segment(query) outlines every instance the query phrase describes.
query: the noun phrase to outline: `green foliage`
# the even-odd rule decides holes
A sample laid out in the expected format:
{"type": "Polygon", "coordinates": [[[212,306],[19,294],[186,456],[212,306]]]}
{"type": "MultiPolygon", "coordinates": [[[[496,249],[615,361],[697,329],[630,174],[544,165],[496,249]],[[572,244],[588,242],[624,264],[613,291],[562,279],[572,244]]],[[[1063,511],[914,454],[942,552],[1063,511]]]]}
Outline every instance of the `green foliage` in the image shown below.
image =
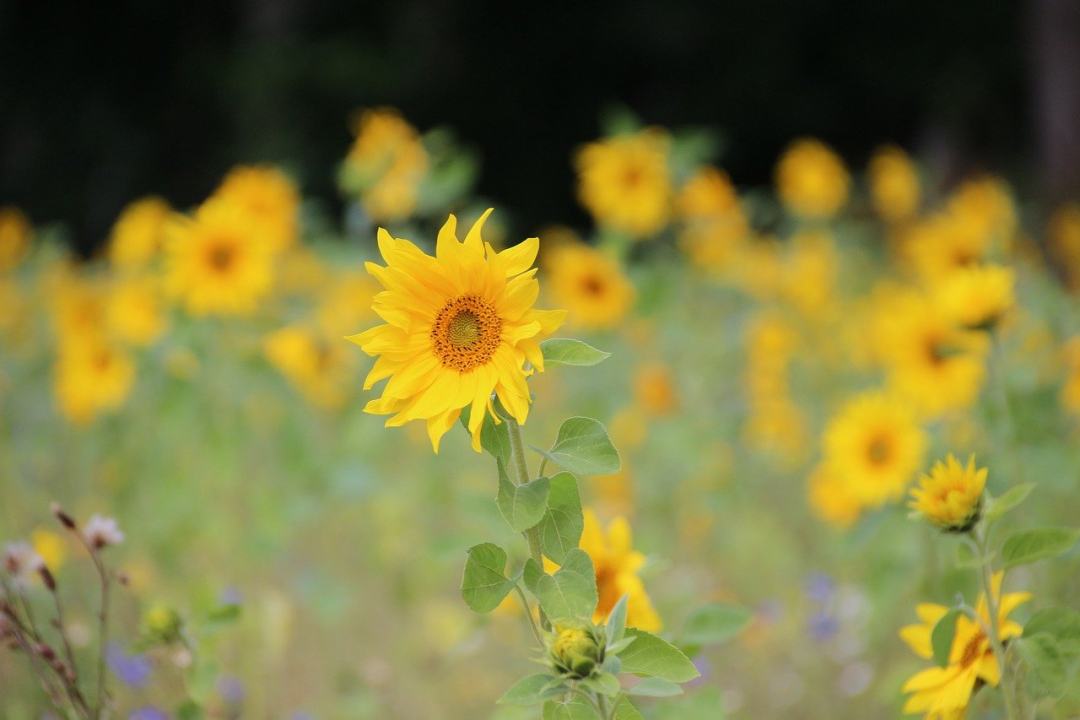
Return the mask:
{"type": "Polygon", "coordinates": [[[1068,674],[1068,660],[1053,635],[1041,632],[1031,635],[1026,634],[1018,643],[1018,649],[1028,669],[1028,689],[1035,697],[1052,696],[1059,696],[1064,693],[1068,674]]]}
{"type": "Polygon", "coordinates": [[[574,697],[568,700],[550,701],[544,703],[542,720],[601,720],[592,705],[580,697],[574,697]]]}
{"type": "Polygon", "coordinates": [[[507,558],[506,552],[500,547],[491,543],[484,543],[469,548],[461,585],[461,594],[467,605],[476,612],[485,613],[495,609],[513,588],[515,583],[503,574],[507,558]]]}
{"type": "Polygon", "coordinates": [[[689,645],[707,645],[725,642],[740,633],[752,619],[752,613],[744,607],[727,604],[717,603],[704,606],[694,611],[686,621],[681,638],[682,642],[689,645]]]}
{"type": "Polygon", "coordinates": [[[1007,538],[1002,548],[1002,558],[1006,569],[1058,556],[1070,550],[1080,538],[1080,531],[1068,528],[1041,528],[1018,532],[1007,538]]]}
{"type": "Polygon", "coordinates": [[[546,366],[594,366],[610,357],[610,353],[599,350],[584,342],[576,339],[562,338],[551,338],[541,343],[541,348],[546,366]]]}
{"type": "Polygon", "coordinates": [[[620,459],[617,451],[611,442],[603,425],[595,419],[584,417],[573,417],[563,422],[559,430],[555,443],[549,451],[539,451],[554,462],[575,475],[593,475],[614,473],[620,469],[620,459]]]}
{"type": "Polygon", "coordinates": [[[628,697],[622,696],[617,701],[614,708],[614,720],[645,720],[643,715],[640,712],[632,703],[628,697]]]}
{"type": "Polygon", "coordinates": [[[1011,488],[1000,496],[991,500],[984,516],[988,524],[995,522],[1008,512],[1021,504],[1037,485],[1033,483],[1022,483],[1011,488]]]}
{"type": "Polygon", "coordinates": [[[544,477],[536,479],[522,485],[516,485],[508,478],[503,461],[498,460],[499,488],[496,502],[502,516],[515,532],[522,532],[538,524],[546,514],[550,480],[544,477]]]}
{"type": "Polygon", "coordinates": [[[699,676],[697,669],[685,654],[673,645],[650,633],[632,628],[628,628],[627,635],[634,638],[633,642],[619,654],[623,671],[638,675],[656,677],[676,683],[686,682],[699,676]]]}
{"type": "Polygon", "coordinates": [[[543,610],[552,621],[569,620],[571,621],[591,617],[597,602],[597,590],[594,569],[591,558],[582,550],[574,548],[566,554],[559,570],[553,575],[542,574],[532,582],[531,588],[539,601],[543,610]]]}
{"type": "Polygon", "coordinates": [[[948,665],[956,628],[957,619],[961,612],[958,608],[952,608],[940,618],[933,628],[931,635],[931,644],[934,662],[943,668],[948,665]]]}
{"type": "Polygon", "coordinates": [[[1024,628],[1024,637],[1029,637],[1040,634],[1047,634],[1055,638],[1059,647],[1064,654],[1071,657],[1080,657],[1080,612],[1071,608],[1056,607],[1044,609],[1037,612],[1029,619],[1024,628]]]}
{"type": "Polygon", "coordinates": [[[551,478],[547,500],[547,508],[540,522],[540,540],[543,553],[557,563],[562,563],[570,550],[577,548],[584,525],[582,507],[576,479],[570,473],[562,472],[551,478]]]}
{"type": "Polygon", "coordinates": [[[605,628],[606,637],[609,649],[622,640],[625,633],[625,625],[628,603],[628,595],[622,595],[608,615],[608,619],[605,628]]]}
{"type": "Polygon", "coordinates": [[[548,674],[533,674],[521,679],[510,688],[497,702],[501,704],[516,705],[537,705],[545,699],[545,692],[556,678],[548,674]]]}
{"type": "Polygon", "coordinates": [[[679,685],[664,679],[656,677],[649,677],[643,679],[626,692],[631,695],[650,697],[669,697],[682,694],[682,689],[679,685]]]}

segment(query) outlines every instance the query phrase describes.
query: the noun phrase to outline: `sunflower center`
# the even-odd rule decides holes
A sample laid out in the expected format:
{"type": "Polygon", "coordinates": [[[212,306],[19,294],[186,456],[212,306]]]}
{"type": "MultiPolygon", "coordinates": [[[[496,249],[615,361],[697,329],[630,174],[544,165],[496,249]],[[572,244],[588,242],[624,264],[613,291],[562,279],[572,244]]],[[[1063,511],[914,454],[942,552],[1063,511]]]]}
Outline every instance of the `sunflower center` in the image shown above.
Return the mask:
{"type": "Polygon", "coordinates": [[[436,316],[430,335],[435,353],[445,366],[463,372],[467,372],[487,362],[493,355],[501,339],[502,321],[491,304],[476,295],[467,295],[454,298],[447,302],[436,316]]]}
{"type": "Polygon", "coordinates": [[[224,243],[215,243],[207,250],[207,261],[211,268],[220,273],[224,273],[229,271],[233,265],[235,258],[235,250],[230,244],[224,243]]]}
{"type": "Polygon", "coordinates": [[[875,466],[881,466],[886,464],[890,461],[892,454],[892,445],[888,437],[884,435],[878,435],[873,437],[867,447],[867,456],[870,463],[875,466]]]}
{"type": "Polygon", "coordinates": [[[959,663],[962,668],[967,668],[983,655],[983,640],[986,638],[980,630],[971,638],[965,646],[959,663]]]}
{"type": "Polygon", "coordinates": [[[596,275],[586,275],[582,281],[582,286],[585,293],[592,296],[598,296],[602,294],[604,289],[604,284],[596,275]]]}

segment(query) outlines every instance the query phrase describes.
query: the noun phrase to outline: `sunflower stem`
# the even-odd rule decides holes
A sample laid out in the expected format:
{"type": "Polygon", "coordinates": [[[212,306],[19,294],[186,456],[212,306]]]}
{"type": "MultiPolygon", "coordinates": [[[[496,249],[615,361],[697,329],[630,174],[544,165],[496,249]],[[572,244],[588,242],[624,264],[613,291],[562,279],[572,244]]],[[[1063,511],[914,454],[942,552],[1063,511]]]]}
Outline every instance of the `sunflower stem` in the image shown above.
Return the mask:
{"type": "Polygon", "coordinates": [[[1006,657],[1001,637],[999,623],[999,602],[993,590],[992,570],[985,533],[981,527],[977,527],[972,533],[973,539],[979,551],[980,561],[980,579],[989,617],[988,629],[990,642],[1000,673],[1000,683],[1006,711],[1006,715],[1009,720],[1024,720],[1016,695],[1011,669],[1006,662],[1006,657]]]}
{"type": "MultiPolygon", "coordinates": [[[[517,485],[523,485],[528,483],[530,479],[520,424],[508,412],[504,418],[507,424],[511,453],[511,465],[515,471],[517,485]]],[[[543,569],[543,559],[538,526],[534,526],[523,533],[529,547],[530,557],[543,569]]],[[[550,624],[541,607],[540,614],[541,625],[545,630],[550,629],[550,624]]]]}

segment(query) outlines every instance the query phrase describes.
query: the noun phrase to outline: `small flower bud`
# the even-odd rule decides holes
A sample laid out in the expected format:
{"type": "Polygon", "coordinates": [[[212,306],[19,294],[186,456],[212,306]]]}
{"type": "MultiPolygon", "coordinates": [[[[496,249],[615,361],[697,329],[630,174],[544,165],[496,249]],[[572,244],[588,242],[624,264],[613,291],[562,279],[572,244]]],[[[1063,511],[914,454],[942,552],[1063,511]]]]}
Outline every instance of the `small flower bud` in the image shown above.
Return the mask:
{"type": "Polygon", "coordinates": [[[51,510],[55,517],[68,529],[73,531],[77,529],[77,525],[74,519],[62,509],[58,503],[55,502],[51,504],[51,510]]]}
{"type": "Polygon", "coordinates": [[[43,564],[38,568],[38,572],[44,584],[51,592],[55,592],[56,588],[56,582],[54,577],[48,567],[43,564]]]}
{"type": "Polygon", "coordinates": [[[120,544],[124,539],[124,535],[113,518],[104,517],[99,515],[93,515],[83,528],[83,535],[87,543],[96,550],[100,550],[108,546],[120,544]]]}
{"type": "Polygon", "coordinates": [[[595,628],[557,627],[550,648],[550,654],[554,670],[558,672],[576,679],[587,678],[603,660],[604,651],[602,642],[595,628]]]}

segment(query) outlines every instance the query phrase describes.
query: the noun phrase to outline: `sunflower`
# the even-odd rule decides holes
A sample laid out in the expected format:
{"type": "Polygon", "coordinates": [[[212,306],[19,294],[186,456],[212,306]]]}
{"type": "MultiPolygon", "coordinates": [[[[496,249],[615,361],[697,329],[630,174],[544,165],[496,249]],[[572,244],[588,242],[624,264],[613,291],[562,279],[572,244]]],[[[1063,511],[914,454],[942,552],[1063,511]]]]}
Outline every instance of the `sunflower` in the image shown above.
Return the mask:
{"type": "Polygon", "coordinates": [[[68,420],[79,425],[88,423],[100,414],[115,410],[125,402],[131,390],[135,375],[135,367],[130,357],[117,346],[99,337],[88,337],[62,341],[60,348],[54,378],[54,389],[61,411],[68,420]]]}
{"type": "Polygon", "coordinates": [[[578,198],[599,224],[638,238],[648,237],[662,230],[670,218],[672,199],[671,180],[668,165],[670,139],[664,131],[651,127],[632,134],[621,135],[588,144],[579,150],[575,158],[575,165],[578,175],[578,198]]]}
{"type": "Polygon", "coordinates": [[[382,222],[401,220],[411,215],[416,208],[420,185],[427,173],[429,164],[428,155],[415,128],[406,121],[395,109],[382,108],[363,112],[356,123],[356,139],[346,158],[342,173],[342,184],[347,192],[359,194],[364,208],[373,220],[382,222]]]}
{"type": "Polygon", "coordinates": [[[901,256],[920,278],[931,283],[935,282],[958,270],[985,262],[992,248],[992,236],[986,233],[981,222],[973,222],[970,217],[947,212],[939,212],[915,223],[901,235],[901,256]]]}
{"type": "Polygon", "coordinates": [[[808,480],[808,502],[815,515],[822,520],[839,529],[845,529],[851,526],[860,516],[863,506],[858,496],[853,490],[852,485],[825,464],[820,464],[811,473],[808,480]]]}
{"type": "Polygon", "coordinates": [[[597,329],[614,327],[620,323],[632,306],[635,296],[635,289],[615,259],[585,244],[563,244],[548,254],[545,259],[545,270],[552,295],[558,304],[568,309],[571,322],[580,327],[597,329]]]}
{"type": "Polygon", "coordinates": [[[970,329],[988,330],[994,328],[1015,303],[1015,276],[1011,268],[994,265],[982,265],[961,268],[944,277],[934,288],[935,302],[944,314],[958,325],[970,329]]]}
{"type": "Polygon", "coordinates": [[[232,169],[225,177],[212,197],[233,205],[247,218],[258,241],[277,252],[287,249],[295,244],[298,236],[299,195],[294,182],[280,170],[272,166],[239,166],[232,169]]]}
{"type": "Polygon", "coordinates": [[[982,498],[988,472],[986,468],[977,469],[973,454],[965,467],[949,454],[944,462],[940,461],[935,464],[929,474],[923,474],[917,487],[912,490],[909,506],[933,524],[947,531],[962,532],[969,530],[978,520],[982,498]]]}
{"type": "Polygon", "coordinates": [[[347,270],[336,274],[323,285],[316,310],[316,320],[321,331],[328,337],[337,337],[347,333],[373,316],[372,301],[375,295],[379,290],[378,285],[372,277],[359,271],[347,270]]]}
{"type": "Polygon", "coordinates": [[[366,267],[385,289],[374,298],[373,309],[387,323],[348,338],[378,360],[363,383],[366,390],[382,379],[389,378],[381,397],[369,402],[364,411],[391,415],[385,425],[397,427],[411,420],[425,420],[429,437],[436,453],[441,439],[466,407],[470,407],[469,428],[474,449],[480,451],[480,431],[486,414],[493,414],[492,393],[518,423],[526,422],[530,400],[526,379],[532,372],[545,369],[539,341],[553,332],[565,319],[565,310],[539,310],[532,308],[540,289],[532,267],[540,242],[534,237],[497,254],[480,235],[490,209],[477,220],[461,243],[456,236],[456,218],[451,214],[438,234],[435,257],[429,256],[407,240],[393,238],[384,228],[378,230],[378,245],[386,267],[369,262],[366,267]]]}
{"type": "Polygon", "coordinates": [[[132,276],[117,279],[108,291],[105,309],[106,323],[111,333],[119,340],[137,346],[151,345],[164,331],[166,326],[166,319],[163,311],[158,284],[153,278],[132,276]]]}
{"type": "Polygon", "coordinates": [[[633,391],[635,403],[649,415],[656,417],[668,417],[678,411],[679,405],[678,391],[675,385],[671,368],[664,363],[657,362],[640,365],[635,371],[633,379],[633,391]]]}
{"type": "Polygon", "coordinates": [[[715,167],[707,166],[698,171],[683,185],[676,199],[676,207],[681,218],[690,221],[704,220],[741,213],[738,194],[728,175],[715,167]]]}
{"type": "Polygon", "coordinates": [[[823,438],[825,462],[851,489],[863,504],[873,507],[902,496],[905,487],[922,462],[926,444],[926,435],[917,423],[913,414],[902,402],[879,392],[866,392],[851,399],[827,425],[823,438]]]}
{"type": "Polygon", "coordinates": [[[264,339],[263,348],[267,358],[312,404],[325,409],[335,409],[341,406],[348,396],[347,389],[354,372],[355,358],[341,342],[332,342],[313,330],[300,326],[288,326],[275,331],[264,339]]]}
{"type": "Polygon", "coordinates": [[[1080,203],[1073,202],[1062,205],[1055,210],[1048,223],[1047,232],[1049,251],[1065,275],[1065,279],[1072,290],[1080,289],[1080,203]]]}
{"type": "Polygon", "coordinates": [[[915,216],[919,209],[921,188],[917,168],[909,155],[899,147],[892,145],[887,145],[876,150],[869,163],[868,170],[871,198],[874,209],[883,219],[890,223],[896,223],[908,220],[915,216]]]}
{"type": "Polygon", "coordinates": [[[0,272],[6,272],[17,266],[25,255],[29,247],[33,230],[28,218],[16,207],[0,207],[0,272]]]}
{"type": "Polygon", "coordinates": [[[826,219],[837,213],[847,201],[850,183],[848,172],[839,156],[825,144],[815,139],[800,139],[792,143],[785,151],[778,162],[775,173],[776,186],[781,200],[795,214],[812,219],[826,219]]]}
{"type": "MultiPolygon", "coordinates": [[[[977,621],[963,614],[958,615],[947,667],[930,667],[917,673],[906,682],[902,691],[912,694],[903,708],[906,714],[924,714],[928,720],[952,720],[962,718],[978,680],[996,688],[1000,680],[1000,669],[990,641],[982,628],[991,624],[985,596],[980,596],[976,609],[977,621]]],[[[916,612],[921,622],[901,628],[900,636],[918,656],[930,660],[933,656],[931,638],[934,627],[949,610],[946,606],[928,603],[917,605],[916,612]]],[[[1019,624],[1008,617],[1015,608],[1031,599],[1031,594],[1026,592],[1001,595],[1002,571],[992,577],[991,586],[998,610],[998,623],[1001,641],[1020,636],[1023,630],[1019,624]]]]}
{"type": "Polygon", "coordinates": [[[200,207],[193,218],[178,216],[169,224],[166,248],[167,263],[165,280],[167,290],[184,303],[188,311],[195,315],[242,315],[252,313],[272,289],[273,253],[271,246],[256,236],[247,213],[235,204],[211,199],[200,207]]]}
{"type": "Polygon", "coordinates": [[[112,227],[108,243],[108,259],[113,266],[124,271],[142,269],[154,259],[163,245],[166,224],[171,212],[169,205],[163,200],[157,197],[147,197],[132,202],[126,206],[112,227]]]}
{"type": "Polygon", "coordinates": [[[1080,334],[1068,339],[1064,344],[1062,353],[1065,367],[1065,382],[1060,393],[1061,402],[1067,411],[1080,415],[1080,334]]]}
{"type": "Polygon", "coordinates": [[[1012,240],[1017,228],[1017,214],[1011,190],[1006,182],[999,178],[991,176],[972,178],[962,183],[954,190],[947,203],[947,211],[969,225],[973,230],[986,238],[988,243],[992,243],[996,240],[1007,247],[1012,240]]]}

